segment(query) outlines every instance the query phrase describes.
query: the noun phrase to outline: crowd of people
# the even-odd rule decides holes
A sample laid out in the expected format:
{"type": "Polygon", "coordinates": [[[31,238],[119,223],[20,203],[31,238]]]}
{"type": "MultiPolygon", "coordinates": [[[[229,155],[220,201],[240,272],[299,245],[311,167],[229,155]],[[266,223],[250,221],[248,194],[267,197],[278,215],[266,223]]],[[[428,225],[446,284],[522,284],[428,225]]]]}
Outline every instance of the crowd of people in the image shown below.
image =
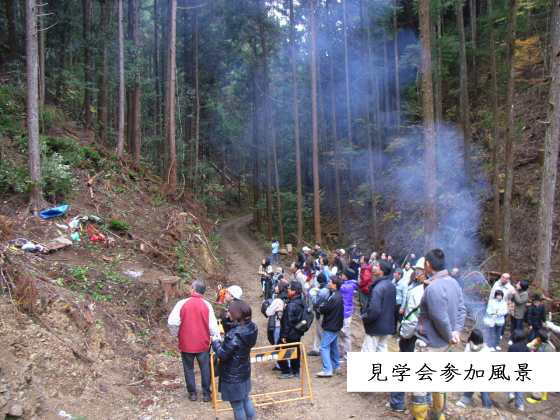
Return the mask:
{"type": "MultiPolygon", "coordinates": [[[[362,322],[365,334],[360,350],[364,352],[386,352],[391,337],[395,337],[400,352],[442,352],[460,344],[467,314],[459,271],[456,267],[448,272],[444,252],[440,249],[433,249],[420,259],[409,253],[399,265],[389,254],[374,252],[368,255],[359,254],[355,248],[348,252],[339,248],[329,257],[318,243],[313,248],[303,247],[287,273],[273,264],[270,258],[263,259],[259,271],[266,315],[277,320],[268,324],[275,334],[269,334],[270,344],[299,342],[308,329],[296,330],[306,308],[311,307],[316,315],[312,329],[313,343],[308,355],[321,357],[322,369],[315,375],[320,378],[328,378],[340,373],[349,352],[358,350],[352,343],[352,319],[356,314],[362,322]]],[[[484,316],[469,333],[465,351],[502,351],[502,342],[506,343],[509,351],[556,351],[549,338],[551,330],[557,332],[560,328],[548,321],[543,300],[539,294],[529,295],[529,281],[523,280],[512,283],[509,273],[503,273],[491,288],[484,316]],[[507,325],[509,336],[504,340],[507,325]]],[[[409,400],[410,411],[416,419],[425,419],[430,411],[434,419],[444,415],[445,395],[438,393],[415,392],[409,400]]],[[[526,397],[521,393],[511,393],[507,397],[517,410],[524,411],[525,401],[537,403],[547,398],[546,393],[535,393],[526,397]]],[[[397,412],[405,412],[405,393],[390,393],[388,407],[397,412]]],[[[290,370],[285,367],[279,377],[283,379],[299,375],[299,364],[290,370]]],[[[473,394],[465,393],[457,403],[460,408],[473,404],[473,394]]],[[[482,406],[489,408],[494,405],[488,393],[482,393],[482,406]]]]}
{"type": "MultiPolygon", "coordinates": [[[[339,374],[350,352],[357,349],[352,340],[353,318],[361,320],[365,334],[361,347],[362,352],[388,352],[391,337],[395,337],[400,352],[442,352],[460,344],[467,313],[457,270],[447,271],[444,251],[435,248],[420,258],[411,253],[399,264],[387,253],[362,255],[354,249],[347,253],[344,249],[337,249],[330,257],[317,243],[313,249],[304,246],[286,272],[280,266],[280,251],[276,241],[272,245],[272,255],[263,259],[258,268],[258,284],[263,296],[261,312],[267,319],[267,338],[271,345],[300,343],[305,334],[312,334],[312,345],[307,355],[321,358],[322,369],[315,374],[319,378],[329,378],[339,374]]],[[[250,352],[257,340],[258,330],[252,319],[251,307],[242,300],[242,289],[235,285],[221,290],[219,296],[227,308],[216,318],[211,304],[202,298],[206,288],[202,280],[193,281],[191,296],[178,302],[169,316],[168,323],[171,333],[178,337],[189,400],[196,401],[197,395],[194,374],[194,359],[198,362],[201,373],[203,401],[211,400],[210,377],[210,348],[219,360],[219,390],[224,401],[230,401],[236,419],[253,419],[256,413],[250,398],[251,384],[250,352]]],[[[469,332],[465,352],[500,351],[507,339],[508,351],[556,351],[549,338],[549,330],[560,332],[560,328],[547,320],[546,310],[540,294],[529,295],[529,282],[523,280],[513,283],[509,274],[505,272],[492,287],[483,322],[469,332]]],[[[414,392],[409,399],[409,409],[415,419],[442,418],[446,399],[443,393],[414,392]]],[[[299,351],[296,359],[278,361],[272,369],[279,371],[278,379],[288,379],[300,376],[300,356],[299,351]]],[[[521,393],[512,393],[507,396],[516,409],[523,411],[525,402],[536,403],[547,399],[547,393],[535,393],[527,397],[521,393]]],[[[401,392],[394,392],[389,395],[388,407],[395,412],[404,412],[406,408],[406,394],[401,392]]],[[[464,408],[473,404],[473,393],[465,393],[456,404],[464,408]]],[[[491,408],[494,404],[488,393],[480,393],[483,407],[491,408]]]]}

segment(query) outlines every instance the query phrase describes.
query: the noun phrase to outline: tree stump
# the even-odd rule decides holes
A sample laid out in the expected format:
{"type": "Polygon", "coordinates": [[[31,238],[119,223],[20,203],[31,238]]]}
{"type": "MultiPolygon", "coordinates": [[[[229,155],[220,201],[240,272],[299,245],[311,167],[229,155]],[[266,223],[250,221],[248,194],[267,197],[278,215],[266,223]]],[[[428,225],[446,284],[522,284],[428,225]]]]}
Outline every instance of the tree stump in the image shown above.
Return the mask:
{"type": "Polygon", "coordinates": [[[164,293],[164,303],[167,304],[171,298],[177,297],[179,295],[178,290],[178,285],[180,281],[180,277],[174,276],[166,276],[159,279],[159,284],[164,293]]]}

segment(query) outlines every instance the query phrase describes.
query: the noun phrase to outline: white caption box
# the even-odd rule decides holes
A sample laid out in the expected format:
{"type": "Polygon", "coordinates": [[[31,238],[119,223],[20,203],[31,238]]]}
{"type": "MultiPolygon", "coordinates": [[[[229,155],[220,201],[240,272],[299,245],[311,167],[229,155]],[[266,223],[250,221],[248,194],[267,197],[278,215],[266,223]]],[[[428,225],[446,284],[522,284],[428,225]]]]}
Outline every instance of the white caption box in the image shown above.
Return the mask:
{"type": "Polygon", "coordinates": [[[450,352],[434,353],[430,352],[410,353],[387,352],[383,353],[351,352],[348,359],[347,392],[529,392],[560,392],[560,354],[556,353],[458,352],[450,352]]]}

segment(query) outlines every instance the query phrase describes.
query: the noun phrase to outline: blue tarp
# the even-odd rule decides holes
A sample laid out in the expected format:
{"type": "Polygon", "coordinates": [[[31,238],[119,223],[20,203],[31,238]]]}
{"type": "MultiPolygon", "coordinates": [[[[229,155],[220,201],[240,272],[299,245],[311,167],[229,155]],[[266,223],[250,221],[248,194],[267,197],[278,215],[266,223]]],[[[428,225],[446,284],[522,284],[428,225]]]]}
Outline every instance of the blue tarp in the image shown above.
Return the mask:
{"type": "Polygon", "coordinates": [[[48,219],[56,217],[63,216],[68,210],[70,206],[68,205],[62,205],[60,206],[51,208],[43,210],[39,212],[39,216],[43,219],[48,219]]]}

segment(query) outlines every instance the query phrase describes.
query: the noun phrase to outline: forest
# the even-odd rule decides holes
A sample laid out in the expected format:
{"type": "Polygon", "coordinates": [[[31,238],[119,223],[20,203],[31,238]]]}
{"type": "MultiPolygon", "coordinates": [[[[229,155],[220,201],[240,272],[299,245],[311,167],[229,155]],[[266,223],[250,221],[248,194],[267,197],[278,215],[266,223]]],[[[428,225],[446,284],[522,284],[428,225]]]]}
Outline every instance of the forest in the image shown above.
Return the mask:
{"type": "MultiPolygon", "coordinates": [[[[277,239],[283,255],[302,246],[346,249],[362,255],[384,251],[400,261],[412,253],[421,256],[434,247],[445,249],[449,268],[484,273],[483,284],[508,271],[514,280],[527,279],[552,308],[560,302],[559,198],[556,192],[560,131],[560,0],[0,0],[0,319],[2,359],[13,368],[14,389],[0,381],[0,412],[15,417],[57,411],[60,417],[81,418],[59,410],[61,400],[71,397],[73,411],[97,418],[131,418],[149,413],[157,418],[183,414],[175,342],[161,331],[169,306],[201,272],[213,288],[231,283],[233,275],[249,279],[272,241],[277,239]],[[40,381],[28,379],[31,366],[41,366],[40,381]],[[15,404],[16,389],[24,389],[28,397],[15,404]],[[45,208],[60,213],[56,219],[43,218],[45,208]]],[[[344,395],[357,411],[370,403],[344,395]]],[[[330,401],[317,412],[324,419],[333,408],[330,401]]],[[[386,401],[374,400],[374,413],[380,413],[386,401]]],[[[254,305],[261,296],[249,289],[248,297],[254,305]]],[[[209,414],[198,407],[193,415],[209,414]]],[[[282,411],[268,413],[282,419],[282,411]]],[[[334,392],[325,384],[321,392],[334,392]]]]}
{"type": "Polygon", "coordinates": [[[153,168],[165,181],[164,195],[186,194],[217,214],[220,207],[247,206],[253,210],[255,228],[269,239],[278,238],[281,243],[301,244],[305,241],[355,243],[376,247],[400,247],[395,253],[437,242],[453,251],[458,264],[479,264],[490,248],[496,250],[494,265],[503,269],[509,265],[517,203],[525,199],[514,192],[516,169],[538,160],[542,183],[532,196],[538,205],[537,249],[531,266],[543,287],[548,288],[554,220],[553,213],[558,138],[555,76],[556,8],[552,0],[386,1],[343,0],[275,1],[256,0],[168,1],[163,0],[26,2],[5,0],[2,21],[2,69],[12,84],[3,84],[4,95],[28,82],[28,95],[37,98],[37,105],[27,110],[29,151],[31,196],[35,202],[42,198],[39,141],[61,111],[95,132],[95,142],[114,148],[117,158],[153,168]],[[521,102],[525,96],[541,99],[536,108],[521,102]],[[527,130],[538,139],[534,145],[526,145],[527,130]],[[533,155],[521,158],[517,149],[530,149],[533,155]]]}

